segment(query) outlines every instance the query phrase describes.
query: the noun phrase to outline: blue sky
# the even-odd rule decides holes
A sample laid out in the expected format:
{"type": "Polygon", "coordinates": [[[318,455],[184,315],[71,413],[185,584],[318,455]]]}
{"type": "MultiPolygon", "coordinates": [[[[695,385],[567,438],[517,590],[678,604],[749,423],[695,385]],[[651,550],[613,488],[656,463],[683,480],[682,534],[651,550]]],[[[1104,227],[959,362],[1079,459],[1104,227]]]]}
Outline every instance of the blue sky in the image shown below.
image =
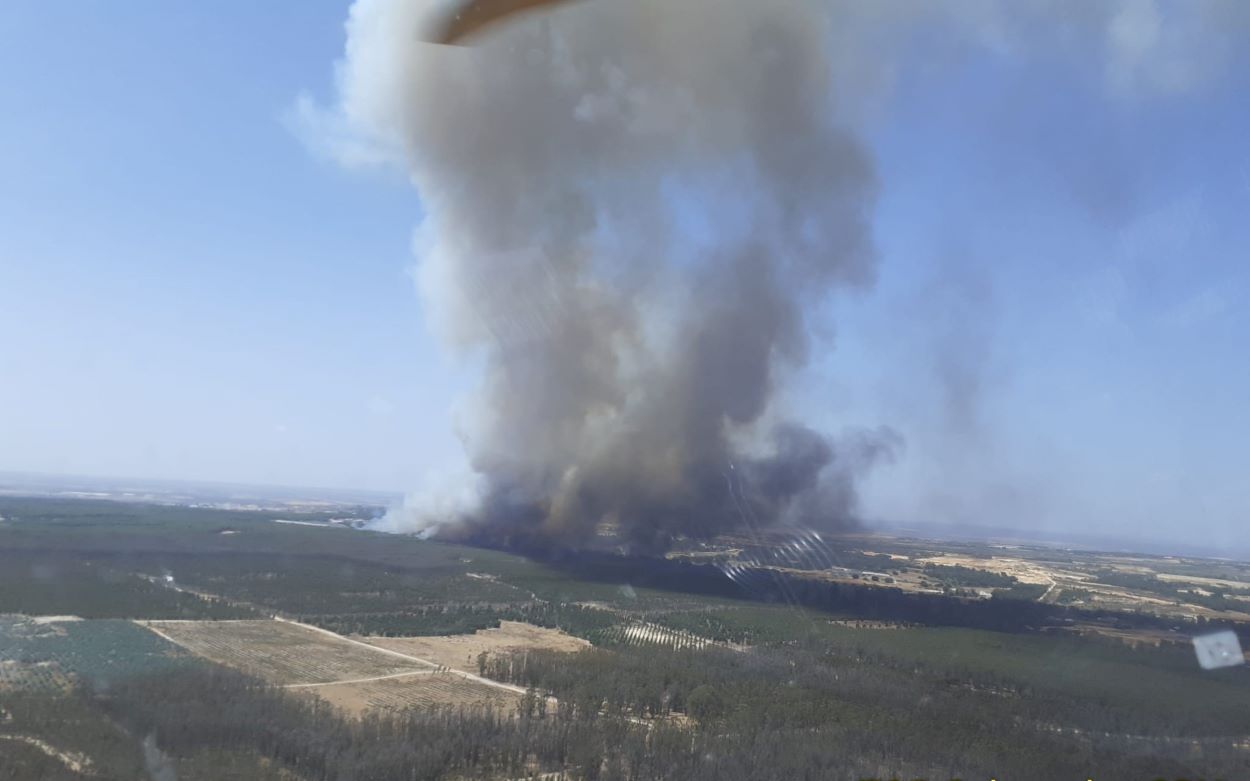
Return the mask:
{"type": "Polygon", "coordinates": [[[1217,547],[1241,541],[1250,511],[1250,492],[1243,477],[1250,452],[1250,368],[1243,356],[1250,331],[1247,208],[1250,204],[1250,120],[1244,62],[1182,95],[1120,95],[1080,67],[979,59],[932,74],[917,68],[900,86],[875,136],[884,193],[876,228],[883,255],[880,285],[843,317],[843,371],[870,375],[849,391],[852,407],[869,410],[908,433],[908,457],[873,479],[873,500],[886,516],[922,518],[928,509],[947,520],[1124,533],[1203,540],[1217,547]],[[963,356],[960,365],[976,379],[976,405],[962,413],[944,409],[942,372],[923,369],[948,351],[963,356]],[[953,309],[977,313],[968,320],[950,314],[953,309]]]}
{"type": "Polygon", "coordinates": [[[308,154],[282,120],[299,91],[322,84],[342,43],[343,3],[302,4],[298,12],[271,4],[201,5],[18,2],[5,7],[0,65],[9,76],[0,88],[6,119],[0,126],[0,367],[0,469],[378,488],[401,488],[417,477],[426,449],[454,446],[443,416],[452,391],[426,339],[410,277],[410,237],[419,201],[401,177],[348,175],[308,154]]]}
{"type": "MultiPolygon", "coordinates": [[[[412,233],[421,213],[420,199],[399,172],[342,170],[304,147],[287,121],[298,94],[330,99],[332,64],[342,54],[345,3],[17,2],[0,11],[0,248],[0,470],[404,490],[458,454],[449,412],[470,378],[428,335],[410,276],[412,233]]],[[[836,344],[793,395],[813,420],[828,427],[890,424],[908,441],[898,463],[873,475],[865,497],[870,516],[1147,533],[1181,539],[1198,530],[1218,546],[1237,540],[1250,509],[1248,252],[1250,245],[1250,73],[1242,54],[1194,87],[1171,94],[1124,94],[1109,87],[1093,61],[972,53],[929,68],[920,44],[901,67],[888,99],[865,116],[863,132],[877,159],[881,193],[874,224],[881,260],[878,285],[835,302],[836,344]]]]}

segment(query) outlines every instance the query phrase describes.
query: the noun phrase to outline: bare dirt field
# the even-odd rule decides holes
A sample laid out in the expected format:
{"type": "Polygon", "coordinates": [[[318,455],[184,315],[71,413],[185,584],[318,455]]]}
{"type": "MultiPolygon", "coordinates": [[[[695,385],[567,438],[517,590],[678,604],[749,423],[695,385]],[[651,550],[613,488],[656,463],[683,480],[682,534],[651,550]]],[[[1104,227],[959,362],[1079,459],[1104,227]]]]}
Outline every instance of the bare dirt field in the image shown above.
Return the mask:
{"type": "Polygon", "coordinates": [[[1084,635],[1096,635],[1117,640],[1131,646],[1152,646],[1156,647],[1167,644],[1190,644],[1190,638],[1186,635],[1164,630],[1140,629],[1123,629],[1098,625],[1080,624],[1070,627],[1065,627],[1063,632],[1084,635]]]}
{"type": "Polygon", "coordinates": [[[1193,585],[1213,587],[1220,589],[1237,589],[1250,590],[1250,583],[1240,581],[1163,573],[1157,575],[1159,580],[1193,585]]]}
{"type": "Polygon", "coordinates": [[[368,638],[386,643],[389,647],[376,646],[311,626],[283,620],[244,620],[240,621],[150,621],[141,623],[152,631],[202,657],[252,674],[291,690],[324,699],[350,715],[359,715],[372,710],[396,710],[419,705],[444,704],[513,710],[525,690],[476,676],[476,654],[484,650],[493,653],[519,648],[553,648],[559,650],[579,650],[590,644],[560,632],[508,621],[499,630],[485,630],[474,635],[419,638],[368,638]],[[471,652],[473,665],[465,664],[471,652]]]}
{"type": "Polygon", "coordinates": [[[369,678],[431,669],[417,660],[404,658],[313,628],[290,622],[271,620],[245,620],[241,621],[151,621],[141,623],[158,634],[200,656],[282,685],[320,683],[369,678]]]}
{"type": "Polygon", "coordinates": [[[1058,578],[1081,581],[1089,578],[1084,573],[1057,569],[1037,562],[1011,557],[998,557],[984,558],[951,554],[918,559],[920,564],[929,563],[948,566],[959,566],[993,572],[1005,572],[1024,583],[1052,585],[1058,578]]]}
{"type": "Polygon", "coordinates": [[[408,707],[437,704],[487,707],[505,710],[514,710],[521,697],[518,693],[501,688],[487,685],[450,672],[424,672],[358,683],[335,683],[301,687],[297,690],[314,694],[350,714],[357,715],[372,711],[397,711],[408,707]]]}
{"type": "Polygon", "coordinates": [[[360,638],[369,644],[418,657],[455,670],[477,673],[477,656],[484,652],[491,655],[521,650],[549,650],[565,652],[577,652],[589,647],[591,643],[558,630],[540,627],[521,622],[502,621],[499,628],[480,630],[471,635],[396,638],[371,636],[360,638]]]}

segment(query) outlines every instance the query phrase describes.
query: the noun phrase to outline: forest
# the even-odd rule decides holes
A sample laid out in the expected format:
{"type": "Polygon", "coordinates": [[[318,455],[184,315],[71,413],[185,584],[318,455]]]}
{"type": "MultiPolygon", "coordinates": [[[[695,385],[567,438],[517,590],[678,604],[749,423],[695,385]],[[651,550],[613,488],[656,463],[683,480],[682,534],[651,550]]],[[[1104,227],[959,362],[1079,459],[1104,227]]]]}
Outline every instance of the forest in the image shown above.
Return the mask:
{"type": "MultiPolygon", "coordinates": [[[[576,779],[710,779],[945,778],[990,777],[1021,779],[1188,777],[1197,768],[1209,778],[1238,778],[1245,754],[1212,733],[1250,729],[1245,710],[1230,697],[1211,708],[1179,701],[1164,709],[1105,704],[1057,689],[1005,678],[969,678],[939,666],[929,667],[878,654],[845,654],[803,645],[754,654],[675,652],[657,649],[598,650],[581,654],[530,654],[485,660],[488,674],[528,684],[533,692],[513,713],[443,707],[418,708],[349,721],[321,702],[209,664],[112,680],[106,688],[83,686],[58,695],[5,695],[4,732],[33,735],[91,758],[96,778],[136,778],[135,767],[152,768],[152,754],[179,770],[178,779],[221,778],[223,764],[247,769],[249,779],[280,767],[298,779],[517,778],[563,769],[576,779]],[[539,695],[549,693],[560,698],[553,707],[539,695]]],[[[0,751],[0,778],[26,778],[38,757],[0,751]]]]}
{"type": "Polygon", "coordinates": [[[562,771],[567,779],[927,779],[1244,778],[1250,729],[1250,668],[1202,672],[1185,645],[1132,648],[1113,641],[1042,633],[1074,619],[1165,624],[1161,619],[1077,610],[1004,597],[974,600],[794,577],[763,578],[744,587],[701,565],[611,554],[513,553],[337,529],[274,524],[269,514],[0,499],[0,613],[77,615],[89,620],[42,624],[17,617],[0,620],[0,779],[281,779],[295,781],[378,779],[521,779],[562,771]],[[540,650],[481,654],[473,672],[528,691],[513,711],[439,705],[375,711],[355,720],[305,690],[285,689],[187,653],[127,619],[221,619],[281,616],[347,635],[463,635],[510,619],[564,630],[594,644],[579,654],[540,650]],[[640,623],[709,640],[706,646],[627,641],[619,627],[640,623]]]}
{"type": "MultiPolygon", "coordinates": [[[[818,580],[799,573],[759,572],[735,583],[712,565],[599,551],[571,551],[541,547],[504,551],[343,530],[273,524],[274,514],[82,501],[5,499],[0,506],[11,520],[0,525],[0,554],[14,557],[8,571],[34,574],[25,587],[17,574],[5,592],[34,588],[38,573],[63,567],[75,577],[88,577],[115,601],[143,586],[132,582],[114,583],[109,572],[130,571],[157,578],[171,572],[178,581],[265,611],[302,616],[311,622],[378,633],[438,633],[449,627],[469,627],[516,615],[515,609],[531,603],[605,603],[632,610],[670,609],[683,602],[794,604],[834,615],[935,626],[956,626],[1010,632],[1039,631],[1080,622],[1139,629],[1194,629],[1177,620],[1147,614],[1033,601],[1045,587],[1017,581],[988,600],[906,591],[886,585],[818,580]],[[620,585],[629,583],[632,595],[622,600],[620,585]],[[89,562],[87,573],[75,561],[89,562]],[[450,618],[449,611],[467,614],[450,618]]],[[[131,600],[137,613],[100,613],[100,617],[175,617],[178,610],[221,610],[225,607],[194,606],[185,599],[166,605],[160,615],[148,615],[137,607],[146,600],[131,600]]],[[[1002,586],[1002,576],[952,566],[949,580],[968,586],[985,579],[1002,586]]],[[[40,599],[54,599],[55,589],[40,587],[40,599]]],[[[1154,580],[1156,587],[1175,589],[1174,585],[1154,580]]],[[[226,612],[202,617],[230,617],[226,612]]]]}

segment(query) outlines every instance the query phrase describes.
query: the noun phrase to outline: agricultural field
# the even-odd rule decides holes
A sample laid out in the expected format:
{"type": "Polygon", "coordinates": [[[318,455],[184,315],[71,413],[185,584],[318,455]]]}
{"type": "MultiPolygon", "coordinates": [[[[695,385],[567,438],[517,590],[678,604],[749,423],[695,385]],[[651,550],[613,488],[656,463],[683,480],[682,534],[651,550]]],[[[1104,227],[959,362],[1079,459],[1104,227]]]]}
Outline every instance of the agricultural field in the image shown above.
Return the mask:
{"type": "Polygon", "coordinates": [[[242,620],[238,621],[204,622],[150,621],[142,624],[158,635],[199,656],[280,685],[325,683],[387,676],[430,669],[432,665],[370,647],[317,629],[286,621],[270,620],[242,620]]]}
{"type": "Polygon", "coordinates": [[[395,712],[415,707],[445,705],[486,708],[513,712],[522,694],[502,686],[492,686],[449,672],[426,671],[417,673],[373,681],[338,683],[303,687],[298,690],[314,694],[350,714],[357,716],[374,711],[395,712]]]}
{"type": "Polygon", "coordinates": [[[1161,581],[1182,583],[1212,588],[1227,589],[1250,590],[1250,582],[1185,575],[1180,575],[1165,573],[1160,573],[1158,577],[1161,581]]]}
{"type": "Polygon", "coordinates": [[[648,622],[637,621],[619,625],[600,634],[600,644],[633,646],[652,645],[677,651],[684,650],[702,650],[710,646],[724,644],[682,629],[673,629],[648,622]]]}
{"type": "Polygon", "coordinates": [[[412,637],[406,638],[366,637],[360,638],[372,645],[419,657],[449,668],[474,673],[480,672],[479,654],[496,655],[533,650],[546,650],[562,652],[578,652],[591,646],[589,642],[557,630],[514,621],[501,621],[498,628],[479,630],[475,633],[440,637],[412,637]]]}
{"type": "Polygon", "coordinates": [[[385,646],[377,646],[286,620],[261,621],[189,622],[145,622],[144,626],[201,657],[262,679],[297,694],[319,697],[354,717],[377,710],[394,712],[417,706],[441,705],[468,706],[513,711],[523,691],[518,687],[479,678],[460,657],[467,642],[480,649],[490,648],[502,653],[519,646],[565,650],[587,647],[587,643],[555,631],[518,624],[495,633],[478,633],[486,638],[473,643],[475,635],[443,638],[367,638],[385,646]],[[434,658],[426,658],[417,652],[433,652],[434,658]]]}
{"type": "Polygon", "coordinates": [[[138,676],[158,670],[183,667],[194,663],[194,659],[176,646],[127,621],[105,620],[43,621],[25,616],[0,616],[0,686],[45,688],[51,690],[63,689],[68,681],[81,680],[93,685],[105,685],[117,679],[138,676]]]}
{"type": "Polygon", "coordinates": [[[0,694],[8,690],[23,689],[54,690],[66,690],[71,684],[71,678],[65,674],[57,663],[49,661],[37,661],[25,662],[8,658],[0,660],[0,694]]]}
{"type": "MultiPolygon", "coordinates": [[[[649,622],[679,633],[706,639],[721,645],[744,647],[782,643],[821,634],[820,629],[825,625],[847,625],[861,628],[899,625],[887,622],[832,618],[821,612],[787,606],[740,605],[725,608],[668,612],[650,617],[649,622]]],[[[614,630],[615,635],[621,635],[619,627],[614,630]]]]}

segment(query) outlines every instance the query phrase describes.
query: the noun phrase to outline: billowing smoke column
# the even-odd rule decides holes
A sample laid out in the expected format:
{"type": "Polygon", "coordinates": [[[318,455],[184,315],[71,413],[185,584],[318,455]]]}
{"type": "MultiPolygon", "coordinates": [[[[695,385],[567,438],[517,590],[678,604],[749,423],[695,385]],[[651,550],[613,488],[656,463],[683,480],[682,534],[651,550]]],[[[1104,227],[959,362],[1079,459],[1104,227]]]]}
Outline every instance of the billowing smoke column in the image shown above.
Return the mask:
{"type": "Polygon", "coordinates": [[[402,149],[426,212],[417,242],[420,284],[427,310],[450,345],[482,356],[484,381],[465,418],[464,441],[481,489],[450,518],[445,507],[411,506],[387,519],[392,527],[416,529],[431,525],[576,543],[609,521],[638,549],[661,549],[676,535],[700,536],[728,528],[786,522],[833,530],[854,523],[856,476],[898,444],[890,430],[861,431],[835,439],[786,420],[775,399],[815,350],[812,333],[833,291],[873,281],[875,258],[868,225],[875,192],[873,165],[858,141],[838,125],[831,91],[828,12],[805,0],[634,0],[574,5],[504,26],[468,50],[422,44],[418,32],[436,8],[413,0],[358,0],[349,22],[348,57],[339,75],[345,115],[402,149]]]}

